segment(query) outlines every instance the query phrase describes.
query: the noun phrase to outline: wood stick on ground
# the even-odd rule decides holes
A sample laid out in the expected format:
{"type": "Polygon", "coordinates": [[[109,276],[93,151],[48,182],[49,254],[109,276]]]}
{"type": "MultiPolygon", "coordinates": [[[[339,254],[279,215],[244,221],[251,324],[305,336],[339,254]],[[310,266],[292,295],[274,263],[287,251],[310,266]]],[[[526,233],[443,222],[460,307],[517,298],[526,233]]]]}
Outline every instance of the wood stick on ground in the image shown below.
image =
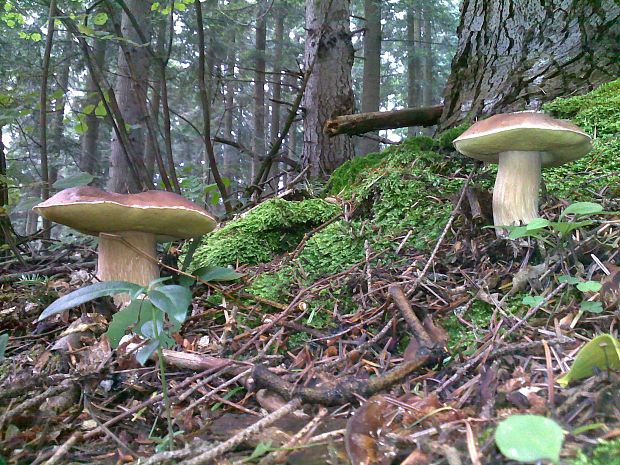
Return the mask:
{"type": "Polygon", "coordinates": [[[71,448],[82,436],[82,432],[75,432],[69,437],[67,441],[57,448],[53,455],[43,465],[54,465],[58,463],[68,453],[71,448]]]}
{"type": "Polygon", "coordinates": [[[422,346],[430,350],[435,346],[435,344],[414,312],[401,286],[394,284],[389,287],[389,293],[394,302],[401,312],[405,320],[413,332],[413,335],[422,346]]]}
{"type": "Polygon", "coordinates": [[[271,390],[288,399],[299,398],[306,403],[319,404],[327,406],[340,405],[355,400],[357,395],[368,397],[397,383],[410,374],[425,365],[430,358],[430,351],[424,348],[419,349],[416,359],[402,363],[381,376],[364,381],[354,378],[350,378],[331,384],[320,387],[308,387],[295,385],[284,380],[270,371],[267,367],[259,364],[255,366],[252,376],[258,388],[265,388],[271,390]]]}
{"type": "Polygon", "coordinates": [[[177,451],[163,452],[152,456],[141,465],[155,465],[166,461],[182,459],[187,457],[192,454],[199,454],[190,459],[178,463],[178,465],[195,465],[206,464],[257,434],[281,418],[298,409],[301,405],[300,399],[294,399],[283,406],[279,409],[263,418],[247,428],[241,431],[228,440],[213,448],[212,442],[203,441],[199,446],[188,447],[177,451]]]}
{"type": "Polygon", "coordinates": [[[438,122],[443,110],[443,105],[379,112],[373,112],[339,116],[327,121],[325,127],[325,131],[331,138],[341,134],[354,135],[358,135],[373,131],[385,129],[394,129],[403,127],[422,126],[433,126],[438,122]]]}

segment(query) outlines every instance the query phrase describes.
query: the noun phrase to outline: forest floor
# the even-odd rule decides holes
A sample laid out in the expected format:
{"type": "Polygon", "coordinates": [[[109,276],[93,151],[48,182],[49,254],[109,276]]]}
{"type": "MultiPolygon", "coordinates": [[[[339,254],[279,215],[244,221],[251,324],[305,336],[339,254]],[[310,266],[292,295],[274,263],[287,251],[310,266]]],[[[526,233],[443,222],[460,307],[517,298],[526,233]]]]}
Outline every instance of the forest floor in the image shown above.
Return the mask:
{"type": "MultiPolygon", "coordinates": [[[[570,370],[584,345],[599,334],[618,334],[620,303],[620,221],[618,128],[611,129],[589,113],[598,103],[611,101],[594,93],[587,102],[558,101],[551,109],[599,132],[595,153],[589,160],[550,172],[545,178],[548,193],[541,203],[541,216],[556,225],[513,232],[515,239],[499,238],[490,225],[489,190],[495,174],[455,155],[449,147],[455,132],[434,140],[417,138],[378,154],[354,160],[337,171],[322,192],[321,200],[301,191],[302,201],[269,200],[227,224],[190,254],[190,273],[202,267],[237,264],[240,280],[194,284],[190,315],[174,335],[171,350],[162,352],[174,434],[174,452],[168,452],[167,411],[156,357],[140,366],[135,357],[139,336],[126,337],[116,350],[103,335],[115,307],[104,298],[39,322],[40,312],[57,298],[89,283],[94,267],[95,253],[89,246],[57,242],[48,253],[0,260],[0,328],[10,334],[0,372],[0,463],[23,464],[55,463],[384,464],[512,464],[495,445],[497,423],[514,414],[535,414],[554,419],[565,431],[560,463],[576,465],[620,465],[620,380],[613,352],[586,375],[557,383],[570,370]],[[583,210],[566,210],[579,201],[583,210]]],[[[609,121],[619,121],[620,102],[611,114],[603,111],[609,121]]]]}

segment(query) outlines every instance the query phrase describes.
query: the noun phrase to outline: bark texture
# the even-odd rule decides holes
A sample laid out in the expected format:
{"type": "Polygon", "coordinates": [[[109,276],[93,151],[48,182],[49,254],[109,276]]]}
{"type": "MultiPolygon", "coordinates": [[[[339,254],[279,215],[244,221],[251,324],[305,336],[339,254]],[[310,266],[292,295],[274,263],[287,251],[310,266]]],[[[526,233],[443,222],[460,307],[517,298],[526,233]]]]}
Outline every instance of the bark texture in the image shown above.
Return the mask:
{"type": "Polygon", "coordinates": [[[602,83],[616,78],[620,72],[620,4],[615,0],[504,0],[499,1],[477,0],[465,0],[462,7],[460,23],[458,30],[459,40],[457,51],[452,63],[452,71],[445,90],[445,104],[441,128],[457,125],[467,117],[476,118],[503,112],[539,109],[542,104],[557,97],[584,93],[602,83]]]}
{"type": "MultiPolygon", "coordinates": [[[[128,16],[123,11],[121,29],[123,36],[127,41],[123,47],[119,48],[118,67],[118,74],[115,91],[117,101],[125,124],[130,125],[132,129],[128,130],[129,140],[135,154],[143,159],[146,122],[146,100],[149,63],[149,56],[146,47],[140,45],[142,41],[138,32],[133,26],[128,16]]],[[[121,142],[115,134],[112,140],[111,150],[109,180],[106,188],[111,192],[128,193],[137,192],[141,190],[139,182],[132,174],[129,158],[121,142]]],[[[146,37],[150,37],[150,30],[148,21],[151,2],[143,0],[128,0],[126,3],[136,20],[142,26],[142,32],[146,37]]]]}
{"type": "Polygon", "coordinates": [[[345,161],[351,159],[354,154],[352,142],[348,135],[330,138],[323,130],[326,121],[337,116],[353,113],[355,105],[353,96],[351,75],[354,53],[349,26],[350,0],[335,0],[329,1],[311,0],[306,3],[306,21],[307,37],[304,58],[306,69],[313,67],[305,92],[302,105],[305,111],[304,124],[304,140],[302,158],[303,167],[309,166],[309,175],[313,177],[326,176],[345,161]]]}
{"type": "MultiPolygon", "coordinates": [[[[381,7],[380,0],[364,0],[364,14],[366,21],[366,28],[364,36],[364,57],[363,80],[363,90],[361,102],[361,113],[376,112],[380,110],[380,83],[381,79],[380,70],[381,46],[381,7]]],[[[359,155],[364,155],[379,151],[380,147],[379,141],[374,139],[364,138],[359,142],[359,155]]]]}
{"type": "MultiPolygon", "coordinates": [[[[409,108],[416,108],[421,106],[421,81],[422,77],[421,54],[421,39],[420,16],[419,5],[410,5],[407,10],[407,103],[409,108]]],[[[413,127],[408,127],[408,136],[413,138],[417,133],[417,128],[413,127]]]]}

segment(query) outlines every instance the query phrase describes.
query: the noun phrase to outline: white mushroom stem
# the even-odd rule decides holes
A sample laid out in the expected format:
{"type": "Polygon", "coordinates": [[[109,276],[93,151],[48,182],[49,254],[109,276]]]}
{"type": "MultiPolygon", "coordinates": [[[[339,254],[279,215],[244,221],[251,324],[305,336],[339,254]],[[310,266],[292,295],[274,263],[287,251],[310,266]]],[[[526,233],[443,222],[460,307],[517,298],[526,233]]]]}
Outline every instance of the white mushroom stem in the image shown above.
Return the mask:
{"type": "Polygon", "coordinates": [[[541,179],[541,153],[536,151],[507,151],[499,154],[499,166],[493,194],[493,213],[495,226],[526,224],[538,217],[538,201],[541,179]]]}
{"type": "Polygon", "coordinates": [[[156,239],[154,234],[138,232],[123,231],[114,233],[103,233],[99,234],[97,277],[102,281],[126,281],[141,285],[146,286],[159,277],[159,270],[156,257],[156,239]]]}

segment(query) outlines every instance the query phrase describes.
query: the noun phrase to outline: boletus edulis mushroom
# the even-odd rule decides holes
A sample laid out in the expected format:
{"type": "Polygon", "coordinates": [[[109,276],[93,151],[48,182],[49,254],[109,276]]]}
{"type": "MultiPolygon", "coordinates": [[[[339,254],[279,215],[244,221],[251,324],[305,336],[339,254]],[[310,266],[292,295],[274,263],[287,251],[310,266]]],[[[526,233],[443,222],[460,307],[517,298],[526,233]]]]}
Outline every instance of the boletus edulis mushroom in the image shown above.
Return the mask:
{"type": "Polygon", "coordinates": [[[65,225],[86,234],[95,235],[99,237],[97,272],[97,277],[102,281],[127,281],[145,286],[160,276],[156,258],[156,242],[201,236],[213,230],[216,226],[216,221],[207,211],[180,195],[164,191],[150,191],[134,194],[124,194],[110,193],[94,187],[82,186],[63,190],[35,207],[35,211],[51,221],[65,225]]]}
{"type": "Polygon", "coordinates": [[[498,171],[493,192],[493,214],[495,226],[519,225],[525,224],[538,217],[538,201],[541,179],[541,168],[558,166],[581,158],[592,149],[591,137],[581,129],[570,122],[555,119],[542,113],[532,112],[515,112],[517,113],[499,114],[477,122],[452,142],[460,153],[475,159],[498,164],[498,171]]]}

